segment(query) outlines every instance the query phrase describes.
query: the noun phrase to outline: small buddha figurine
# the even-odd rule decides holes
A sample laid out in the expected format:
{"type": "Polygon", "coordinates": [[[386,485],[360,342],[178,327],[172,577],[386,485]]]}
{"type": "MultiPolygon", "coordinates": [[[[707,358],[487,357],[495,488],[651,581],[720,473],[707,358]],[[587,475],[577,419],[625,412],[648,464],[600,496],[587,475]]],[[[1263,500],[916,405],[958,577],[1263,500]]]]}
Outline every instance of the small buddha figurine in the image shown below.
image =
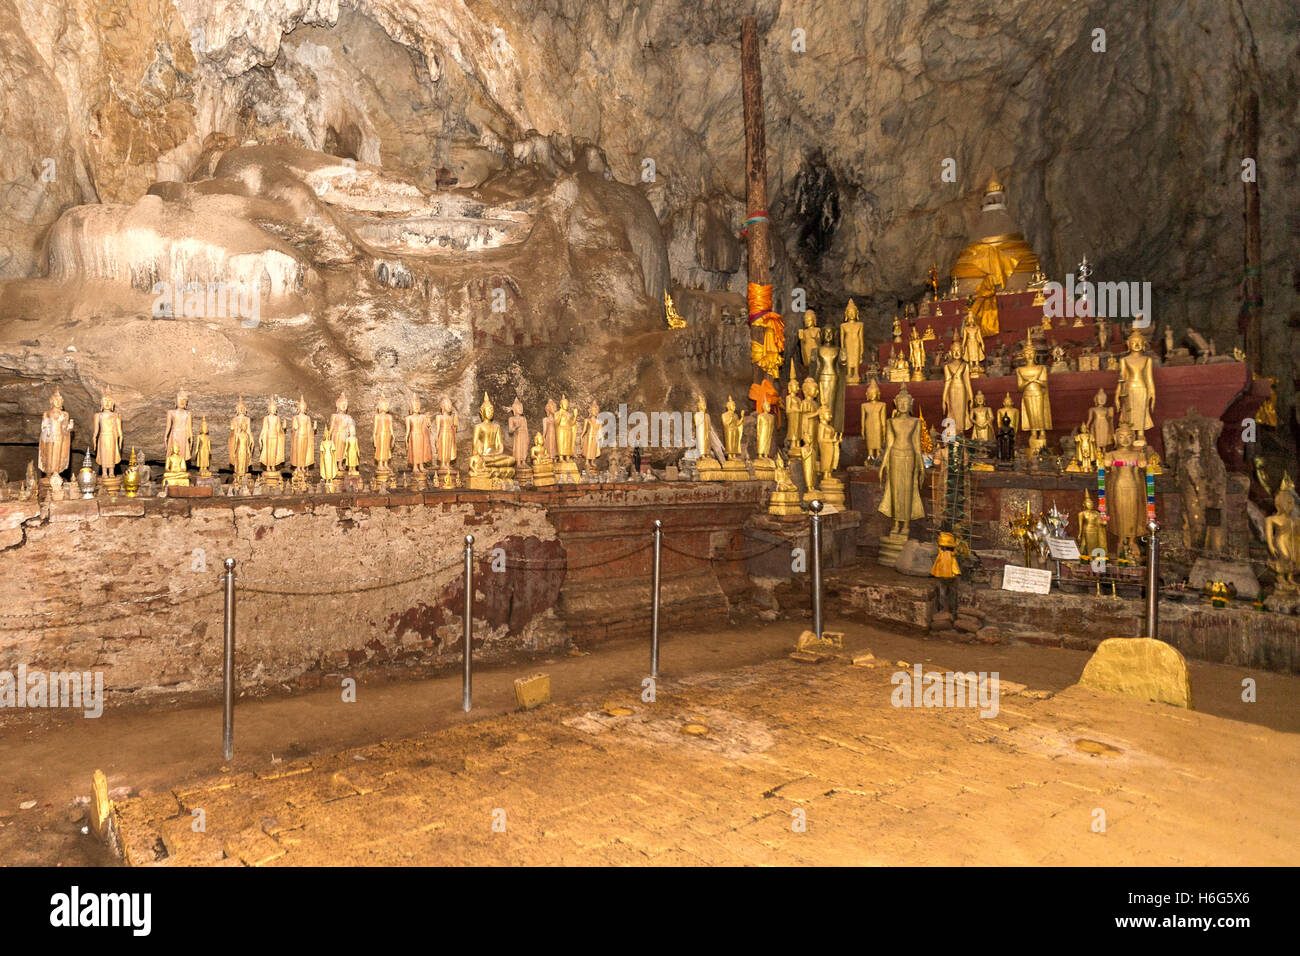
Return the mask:
{"type": "Polygon", "coordinates": [[[911,370],[911,380],[916,381],[924,381],[924,374],[926,355],[924,343],[915,325],[912,325],[908,344],[909,362],[911,370]]]}
{"type": "Polygon", "coordinates": [[[819,384],[811,378],[806,378],[803,384],[803,396],[801,403],[800,427],[801,431],[801,446],[815,453],[816,439],[817,414],[822,403],[819,384]]]}
{"type": "Polygon", "coordinates": [[[237,402],[235,416],[231,418],[228,442],[228,455],[235,481],[239,482],[248,474],[252,464],[254,440],[251,430],[251,422],[241,396],[237,402]]]}
{"type": "Polygon", "coordinates": [[[770,403],[767,397],[763,395],[760,399],[760,409],[755,418],[756,430],[756,455],[759,462],[765,464],[771,462],[775,424],[775,417],[770,410],[770,403]]]}
{"type": "Polygon", "coordinates": [[[728,460],[740,460],[742,455],[743,431],[744,415],[737,412],[735,403],[733,398],[729,396],[726,405],[726,409],[721,416],[721,420],[723,428],[725,454],[728,460]]]}
{"type": "Polygon", "coordinates": [[[556,458],[561,461],[572,461],[575,456],[576,414],[569,406],[567,396],[562,396],[559,407],[555,413],[556,451],[556,458]]]}
{"type": "Polygon", "coordinates": [[[978,391],[971,412],[971,432],[970,436],[972,440],[984,442],[991,442],[995,439],[994,416],[993,410],[986,404],[982,391],[978,391]]]}
{"type": "Polygon", "coordinates": [[[543,419],[541,435],[548,461],[553,461],[557,454],[556,423],[555,417],[557,412],[557,407],[554,401],[548,399],[545,406],[545,415],[543,419]]]}
{"type": "Polygon", "coordinates": [[[62,474],[69,467],[71,443],[71,435],[74,428],[74,423],[68,412],[64,411],[62,395],[57,387],[51,396],[49,408],[43,413],[38,446],[38,468],[45,477],[62,474]]]}
{"type": "Polygon", "coordinates": [[[1035,346],[1027,340],[1023,348],[1024,364],[1016,370],[1018,388],[1021,392],[1020,425],[1021,430],[1030,432],[1029,449],[1031,455],[1037,454],[1041,449],[1046,447],[1046,433],[1052,429],[1052,422],[1048,383],[1048,368],[1037,363],[1035,346]]]}
{"type": "Polygon", "coordinates": [[[864,444],[866,460],[879,459],[883,447],[886,418],[886,405],[880,398],[879,384],[872,378],[867,387],[866,400],[860,405],[860,431],[864,444]]]}
{"type": "Polygon", "coordinates": [[[451,469],[456,458],[456,437],[459,426],[458,416],[449,397],[444,396],[440,406],[440,412],[433,420],[433,449],[439,468],[444,471],[451,469]]]}
{"type": "Polygon", "coordinates": [[[1090,494],[1085,489],[1082,507],[1077,516],[1079,533],[1077,543],[1081,555],[1085,558],[1095,557],[1100,550],[1102,558],[1107,554],[1105,525],[1103,517],[1095,508],[1090,494]]]}
{"type": "Polygon", "coordinates": [[[99,464],[102,477],[109,478],[115,475],[116,465],[120,462],[123,439],[121,417],[115,410],[115,403],[110,396],[104,395],[101,401],[101,411],[94,416],[92,424],[92,439],[95,449],[95,458],[99,464]]]}
{"type": "Polygon", "coordinates": [[[336,399],[336,409],[330,420],[327,430],[332,438],[337,470],[341,471],[345,466],[351,475],[356,475],[359,461],[359,450],[355,422],[353,418],[348,412],[348,400],[345,394],[336,399]]]}
{"type": "Polygon", "coordinates": [[[840,346],[846,365],[848,384],[860,384],[860,370],[864,352],[864,343],[863,324],[859,317],[858,308],[851,298],[846,307],[843,321],[840,327],[840,346]]]}
{"type": "Polygon", "coordinates": [[[389,402],[381,397],[378,401],[377,409],[372,422],[372,436],[376,465],[376,475],[382,480],[389,476],[395,435],[393,416],[389,410],[389,402]]]}
{"type": "Polygon", "coordinates": [[[259,435],[260,461],[266,471],[278,476],[285,458],[286,438],[285,428],[277,413],[277,404],[273,398],[267,401],[267,413],[263,420],[259,435]]]}
{"type": "Polygon", "coordinates": [[[1129,351],[1119,360],[1120,372],[1116,396],[1116,403],[1120,410],[1119,418],[1133,429],[1135,446],[1146,445],[1144,434],[1146,430],[1153,427],[1152,416],[1155,398],[1152,358],[1144,354],[1147,342],[1141,332],[1135,329],[1127,340],[1129,351]]]}
{"type": "Polygon", "coordinates": [[[900,345],[903,341],[902,335],[903,333],[902,325],[898,315],[895,315],[893,322],[892,333],[893,331],[893,342],[900,345]]]}
{"type": "Polygon", "coordinates": [[[1090,432],[1085,424],[1080,424],[1075,432],[1075,459],[1084,471],[1095,473],[1098,459],[1098,452],[1090,432]]]}
{"type": "MultiPolygon", "coordinates": [[[[936,340],[937,336],[931,324],[927,323],[927,327],[921,337],[923,341],[932,341],[936,340]]],[[[938,307],[936,307],[936,314],[942,315],[938,311],[938,307]]]]}
{"type": "Polygon", "coordinates": [[[819,474],[823,484],[827,483],[839,465],[841,434],[834,429],[831,421],[832,413],[828,406],[822,405],[818,412],[817,439],[819,474]]]}
{"type": "Polygon", "coordinates": [[[800,396],[799,384],[795,375],[793,359],[790,365],[790,375],[787,387],[786,402],[787,444],[790,449],[791,456],[795,456],[795,449],[801,444],[802,428],[801,422],[802,412],[802,400],[800,396]]]}
{"type": "Polygon", "coordinates": [[[999,461],[1010,462],[1014,459],[1014,450],[1016,429],[1006,408],[999,410],[998,417],[1000,423],[997,432],[997,456],[999,461]]]}
{"type": "Polygon", "coordinates": [[[962,436],[968,428],[972,403],[972,391],[969,366],[962,357],[959,347],[955,345],[950,349],[950,357],[944,368],[945,383],[942,395],[942,406],[944,415],[952,420],[955,433],[962,436]]]}
{"type": "Polygon", "coordinates": [[[589,407],[589,416],[582,422],[581,439],[582,456],[586,462],[589,471],[595,472],[600,457],[602,453],[602,440],[603,424],[600,418],[600,409],[597,403],[593,401],[589,407]]]}
{"type": "Polygon", "coordinates": [[[186,461],[180,443],[178,435],[165,458],[165,467],[163,481],[164,486],[186,486],[190,485],[186,461]]]}
{"type": "Polygon", "coordinates": [[[290,422],[289,451],[289,463],[295,474],[300,476],[315,463],[315,424],[307,413],[305,399],[300,396],[297,413],[290,422]]]}
{"type": "Polygon", "coordinates": [[[339,458],[331,426],[327,425],[322,439],[319,445],[319,470],[322,481],[331,482],[337,479],[339,472],[339,458]]]}
{"type": "Polygon", "coordinates": [[[986,356],[982,333],[979,324],[971,310],[962,321],[960,336],[960,343],[962,358],[972,370],[972,374],[977,376],[981,374],[986,356]]]}
{"type": "Polygon", "coordinates": [[[816,349],[816,367],[817,383],[821,402],[832,408],[832,424],[838,429],[842,429],[844,413],[845,376],[841,369],[844,363],[843,351],[835,344],[833,329],[829,328],[823,330],[822,344],[816,349]]]}
{"type": "Polygon", "coordinates": [[[797,334],[799,343],[800,353],[805,369],[810,369],[813,361],[813,355],[820,342],[821,332],[817,325],[816,313],[812,310],[807,310],[804,315],[804,324],[797,334]]]}
{"type": "Polygon", "coordinates": [[[164,448],[170,450],[174,444],[180,448],[183,459],[188,462],[192,455],[193,436],[192,414],[188,408],[188,394],[182,390],[176,395],[176,407],[168,412],[164,440],[164,448]]]}
{"type": "Polygon", "coordinates": [[[528,426],[521,400],[517,396],[511,407],[512,414],[507,421],[507,431],[511,437],[512,451],[517,469],[527,466],[529,459],[529,449],[530,443],[528,426]]]}
{"type": "Polygon", "coordinates": [[[1001,417],[1006,416],[1010,418],[1011,427],[1015,431],[1019,430],[1020,413],[1019,409],[1014,403],[1009,393],[1004,393],[1004,400],[998,412],[998,421],[1001,422],[1001,417]]]}
{"type": "Polygon", "coordinates": [[[204,478],[211,477],[211,442],[205,415],[201,420],[200,431],[196,438],[195,461],[199,476],[204,478]]]}
{"type": "Polygon", "coordinates": [[[1107,488],[1113,529],[1118,541],[1116,552],[1121,558],[1126,554],[1135,559],[1139,554],[1139,540],[1144,531],[1146,494],[1145,479],[1146,458],[1145,446],[1136,446],[1134,430],[1124,421],[1116,429],[1116,448],[1104,455],[1104,461],[1109,470],[1107,488]]]}
{"type": "Polygon", "coordinates": [[[423,475],[427,466],[433,459],[432,427],[428,413],[422,410],[421,402],[418,396],[412,396],[410,402],[410,411],[405,420],[405,441],[407,449],[408,466],[414,474],[423,475]]]}
{"type": "Polygon", "coordinates": [[[530,461],[532,481],[534,485],[543,487],[555,484],[553,461],[547,450],[541,433],[536,433],[533,439],[533,443],[530,453],[530,461]]]}
{"type": "MultiPolygon", "coordinates": [[[[494,408],[485,391],[480,410],[480,421],[473,430],[470,472],[471,478],[490,479],[495,483],[515,477],[515,460],[513,455],[505,452],[500,425],[494,421],[494,408]]],[[[471,480],[471,486],[478,483],[471,480]]]]}
{"type": "Polygon", "coordinates": [[[912,398],[904,385],[895,397],[896,414],[887,421],[886,435],[879,476],[882,487],[882,497],[878,510],[892,521],[891,536],[906,536],[909,521],[924,517],[921,486],[924,470],[921,442],[921,421],[911,415],[912,398]]]}
{"type": "Polygon", "coordinates": [[[1264,520],[1266,545],[1270,556],[1269,566],[1276,574],[1275,592],[1283,594],[1293,594],[1300,590],[1296,575],[1300,573],[1300,510],[1291,477],[1286,473],[1274,498],[1275,513],[1264,520]]]}

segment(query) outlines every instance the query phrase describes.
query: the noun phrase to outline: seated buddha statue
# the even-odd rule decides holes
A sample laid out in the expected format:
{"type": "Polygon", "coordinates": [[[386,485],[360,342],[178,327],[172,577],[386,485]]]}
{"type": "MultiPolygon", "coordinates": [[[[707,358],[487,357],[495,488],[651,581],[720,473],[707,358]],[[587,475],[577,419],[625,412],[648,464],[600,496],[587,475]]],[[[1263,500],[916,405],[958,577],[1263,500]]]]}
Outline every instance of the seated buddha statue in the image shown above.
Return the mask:
{"type": "Polygon", "coordinates": [[[502,480],[513,479],[515,475],[515,461],[512,455],[505,452],[500,425],[493,420],[494,408],[485,393],[483,402],[479,409],[481,420],[474,428],[470,469],[470,479],[485,479],[488,484],[494,483],[497,488],[502,480]]]}

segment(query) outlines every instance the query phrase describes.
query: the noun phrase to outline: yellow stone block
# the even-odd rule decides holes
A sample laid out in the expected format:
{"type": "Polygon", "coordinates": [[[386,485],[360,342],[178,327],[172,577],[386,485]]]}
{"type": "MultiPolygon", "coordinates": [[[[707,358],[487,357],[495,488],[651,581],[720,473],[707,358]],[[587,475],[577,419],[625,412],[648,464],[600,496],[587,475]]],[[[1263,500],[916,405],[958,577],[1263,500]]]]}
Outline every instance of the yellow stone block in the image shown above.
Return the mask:
{"type": "Polygon", "coordinates": [[[1167,643],[1152,638],[1112,638],[1102,642],[1085,667],[1078,686],[1193,709],[1190,679],[1185,658],[1179,651],[1167,643]]]}
{"type": "Polygon", "coordinates": [[[543,674],[536,674],[526,678],[517,678],[514,682],[515,695],[520,709],[528,710],[550,701],[551,697],[549,675],[543,674]]]}

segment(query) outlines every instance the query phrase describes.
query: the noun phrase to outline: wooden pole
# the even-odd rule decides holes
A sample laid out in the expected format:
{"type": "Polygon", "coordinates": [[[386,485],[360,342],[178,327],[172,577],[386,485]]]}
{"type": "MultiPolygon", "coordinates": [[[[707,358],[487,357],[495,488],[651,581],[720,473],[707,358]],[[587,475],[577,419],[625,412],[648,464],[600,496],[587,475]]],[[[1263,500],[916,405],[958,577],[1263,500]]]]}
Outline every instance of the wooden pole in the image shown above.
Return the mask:
{"type": "MultiPolygon", "coordinates": [[[[759,40],[756,19],[747,15],[742,22],[742,83],[746,142],[747,220],[767,216],[765,134],[759,40]]],[[[771,284],[769,222],[758,221],[749,223],[746,234],[748,283],[765,285],[771,284]]],[[[751,329],[751,340],[763,341],[763,328],[751,329]]],[[[753,382],[762,381],[763,371],[754,366],[753,382]]]]}
{"type": "Polygon", "coordinates": [[[1249,182],[1244,182],[1245,232],[1245,253],[1244,300],[1243,304],[1245,349],[1252,372],[1262,375],[1262,342],[1261,319],[1262,294],[1261,253],[1261,228],[1258,180],[1259,170],[1259,95],[1253,91],[1246,97],[1243,126],[1244,154],[1255,162],[1255,174],[1249,182]]]}

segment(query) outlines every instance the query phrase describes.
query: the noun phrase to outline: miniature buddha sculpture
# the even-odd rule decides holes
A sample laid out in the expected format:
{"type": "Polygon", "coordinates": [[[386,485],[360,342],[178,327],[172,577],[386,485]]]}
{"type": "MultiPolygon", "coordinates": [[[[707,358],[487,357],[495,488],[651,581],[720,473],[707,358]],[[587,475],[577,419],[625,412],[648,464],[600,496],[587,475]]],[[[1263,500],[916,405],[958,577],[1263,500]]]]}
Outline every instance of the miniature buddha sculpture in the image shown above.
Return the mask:
{"type": "Polygon", "coordinates": [[[822,403],[819,385],[814,379],[808,378],[804,380],[800,402],[800,444],[802,449],[815,453],[817,414],[822,403]]]}
{"type": "Polygon", "coordinates": [[[981,391],[976,393],[974,404],[971,410],[971,432],[970,436],[972,440],[984,442],[992,442],[995,436],[994,419],[993,409],[986,405],[983,393],[981,391]]]}
{"type": "Polygon", "coordinates": [[[495,410],[485,391],[479,410],[481,420],[474,428],[472,438],[472,455],[469,473],[471,478],[470,487],[500,487],[502,481],[515,478],[515,457],[505,451],[500,425],[494,421],[495,410]]]}
{"type": "Polygon", "coordinates": [[[969,311],[963,320],[960,331],[960,346],[963,359],[971,369],[974,376],[982,374],[986,354],[983,339],[983,334],[973,312],[969,311]]]}
{"type": "Polygon", "coordinates": [[[1089,410],[1084,423],[1091,435],[1094,447],[1099,455],[1107,450],[1114,444],[1114,410],[1107,405],[1107,396],[1104,389],[1099,389],[1089,410]]]}
{"type": "Polygon", "coordinates": [[[548,399],[545,406],[545,415],[543,419],[541,435],[547,459],[552,462],[557,454],[556,419],[557,407],[554,401],[548,399]]]}
{"type": "Polygon", "coordinates": [[[1074,433],[1075,443],[1075,453],[1074,457],[1082,470],[1095,473],[1099,456],[1099,452],[1093,440],[1092,435],[1085,424],[1080,424],[1074,433]]]}
{"type": "Polygon", "coordinates": [[[969,427],[972,402],[972,390],[969,365],[963,360],[959,348],[954,345],[950,350],[949,359],[944,366],[944,374],[945,382],[942,394],[942,406],[944,415],[952,421],[953,432],[958,435],[964,434],[969,427]]]}
{"type": "Polygon", "coordinates": [[[832,424],[838,430],[842,430],[843,426],[845,395],[844,357],[841,349],[834,342],[834,330],[828,327],[823,332],[822,344],[816,350],[816,372],[818,392],[822,403],[832,408],[832,424]]]}
{"type": "Polygon", "coordinates": [[[886,405],[880,398],[880,387],[873,378],[867,386],[866,399],[860,406],[860,427],[865,449],[866,460],[878,460],[881,454],[885,437],[886,417],[886,405]]]}
{"type": "Polygon", "coordinates": [[[251,421],[247,413],[246,406],[241,397],[237,400],[236,413],[231,419],[227,447],[229,459],[235,481],[239,482],[249,473],[252,464],[254,441],[251,429],[251,421]]]}
{"type": "Polygon", "coordinates": [[[188,394],[181,390],[176,397],[176,407],[168,411],[164,440],[164,447],[169,453],[173,446],[179,447],[183,460],[188,462],[192,456],[194,435],[191,412],[188,408],[188,394]]]}
{"type": "Polygon", "coordinates": [[[94,416],[92,424],[92,440],[95,451],[95,458],[99,464],[101,477],[107,478],[114,477],[117,464],[121,461],[121,454],[123,439],[122,425],[120,416],[116,411],[113,399],[105,394],[101,401],[101,410],[94,416]]]}
{"type": "Polygon", "coordinates": [[[887,422],[885,442],[880,469],[882,498],[878,511],[892,520],[891,535],[895,537],[906,537],[909,521],[924,517],[921,488],[924,469],[921,445],[921,424],[919,419],[911,415],[912,398],[904,385],[895,397],[896,412],[887,422]]]}
{"type": "Polygon", "coordinates": [[[1145,431],[1153,426],[1152,414],[1155,400],[1155,391],[1152,358],[1145,354],[1146,342],[1141,332],[1135,329],[1128,338],[1128,352],[1119,361],[1120,372],[1116,396],[1116,403],[1119,409],[1119,420],[1127,424],[1133,429],[1135,445],[1145,445],[1145,431]]]}
{"type": "Polygon", "coordinates": [[[903,331],[901,322],[898,315],[894,316],[892,330],[894,344],[901,344],[903,341],[903,331]]]}
{"type": "Polygon", "coordinates": [[[190,484],[188,473],[187,464],[178,435],[165,458],[165,464],[163,480],[164,486],[186,486],[190,484]]]}
{"type": "Polygon", "coordinates": [[[211,441],[206,417],[202,417],[199,433],[195,441],[195,462],[200,477],[211,477],[211,441]]]}
{"type": "Polygon", "coordinates": [[[721,417],[723,429],[725,453],[727,460],[736,461],[742,459],[743,449],[743,433],[744,415],[737,412],[736,404],[733,398],[729,396],[726,407],[721,417]]]}
{"type": "Polygon", "coordinates": [[[1300,571],[1300,508],[1291,478],[1286,474],[1274,498],[1275,512],[1264,521],[1265,541],[1269,555],[1269,566],[1276,574],[1275,592],[1290,596],[1300,591],[1300,583],[1296,580],[1300,571]]]}
{"type": "Polygon", "coordinates": [[[1083,558],[1103,557],[1107,555],[1106,529],[1103,517],[1095,508],[1093,500],[1085,489],[1082,507],[1077,515],[1078,529],[1077,545],[1083,558]]]}
{"type": "Polygon", "coordinates": [[[817,438],[819,473],[823,486],[833,477],[833,473],[839,465],[841,434],[834,429],[831,420],[831,409],[823,404],[818,413],[817,438]]]}
{"type": "Polygon", "coordinates": [[[444,396],[440,405],[440,411],[433,421],[433,452],[440,470],[446,473],[453,468],[456,457],[456,438],[459,428],[458,416],[449,397],[444,396]]]}
{"type": "Polygon", "coordinates": [[[712,431],[705,397],[701,394],[697,399],[696,411],[692,415],[692,436],[694,440],[693,449],[688,450],[688,456],[698,459],[701,467],[718,466],[718,462],[711,457],[711,439],[712,431]],[[690,455],[691,450],[694,454],[690,455]]]}
{"type": "Polygon", "coordinates": [[[787,386],[787,392],[785,401],[786,417],[786,444],[790,451],[791,457],[795,456],[795,450],[801,443],[802,435],[801,430],[802,402],[799,384],[795,374],[793,359],[790,364],[790,375],[787,386]]]}
{"type": "Polygon", "coordinates": [[[926,361],[926,352],[923,341],[915,325],[912,325],[908,345],[908,360],[911,370],[911,381],[923,381],[926,361]]]}
{"type": "Polygon", "coordinates": [[[349,474],[356,475],[359,462],[359,446],[354,418],[348,413],[348,398],[342,394],[336,401],[336,409],[331,418],[327,429],[332,439],[337,469],[340,473],[346,466],[349,474]]]}
{"type": "Polygon", "coordinates": [[[532,447],[530,451],[530,468],[533,485],[541,487],[555,485],[553,460],[547,451],[542,434],[538,433],[534,435],[532,447]]]}
{"type": "Polygon", "coordinates": [[[1012,398],[1009,393],[1004,393],[1004,399],[1002,405],[998,411],[998,420],[1000,425],[1002,416],[1009,417],[1011,426],[1014,432],[1019,430],[1020,414],[1020,410],[1014,403],[1012,398]]]}
{"type": "Polygon", "coordinates": [[[289,463],[295,474],[301,477],[315,462],[315,424],[307,413],[305,399],[300,397],[297,408],[297,413],[291,421],[289,437],[289,463]]]}
{"type": "Polygon", "coordinates": [[[1036,362],[1036,348],[1027,340],[1022,351],[1025,363],[1016,370],[1017,384],[1021,393],[1020,414],[1020,430],[1030,432],[1029,451],[1031,456],[1036,455],[1046,447],[1046,432],[1053,429],[1048,384],[1048,368],[1036,362]]]}
{"type": "Polygon", "coordinates": [[[38,457],[37,462],[40,472],[47,478],[54,475],[60,475],[69,468],[71,443],[71,435],[74,428],[74,422],[63,406],[63,399],[57,387],[50,398],[49,408],[43,413],[38,446],[38,457]]]}
{"type": "Polygon", "coordinates": [[[600,418],[600,407],[594,400],[589,407],[589,416],[582,422],[581,433],[581,447],[582,457],[586,463],[589,472],[595,473],[603,448],[603,435],[604,425],[600,418]]]}
{"type": "Polygon", "coordinates": [[[821,331],[818,326],[816,313],[812,310],[807,310],[804,314],[803,327],[797,331],[800,355],[804,365],[805,369],[811,369],[814,359],[815,351],[820,343],[821,337],[821,331]]]}
{"type": "Polygon", "coordinates": [[[259,459],[265,471],[277,477],[285,459],[286,447],[286,437],[285,428],[277,413],[277,404],[273,398],[267,401],[267,413],[263,420],[258,440],[260,449],[259,459]]]}
{"type": "Polygon", "coordinates": [[[1116,428],[1116,447],[1104,455],[1104,462],[1108,469],[1107,496],[1112,530],[1118,540],[1116,555],[1137,560],[1139,553],[1139,540],[1144,531],[1145,505],[1146,501],[1145,470],[1147,464],[1145,447],[1135,445],[1135,432],[1125,421],[1116,428]]]}
{"type": "Polygon", "coordinates": [[[864,328],[859,316],[858,308],[851,298],[846,307],[843,321],[840,327],[840,346],[845,361],[848,384],[859,384],[861,366],[864,354],[864,328]]]}
{"type": "Polygon", "coordinates": [[[998,415],[999,426],[996,433],[997,445],[997,456],[999,461],[1010,462],[1014,460],[1014,452],[1016,429],[1008,410],[1004,408],[999,410],[998,415]]]}
{"type": "Polygon", "coordinates": [[[556,451],[556,458],[561,461],[572,461],[575,456],[576,414],[570,407],[566,396],[562,396],[560,404],[555,413],[556,451]]]}
{"type": "Polygon", "coordinates": [[[433,459],[433,448],[432,427],[429,414],[423,410],[419,396],[411,396],[409,413],[405,419],[405,441],[407,452],[408,466],[414,474],[423,475],[433,459]]]}
{"type": "Polygon", "coordinates": [[[319,471],[321,480],[328,483],[335,481],[339,474],[339,457],[331,425],[327,425],[322,439],[319,446],[319,471]]]}
{"type": "Polygon", "coordinates": [[[772,412],[769,400],[764,396],[760,401],[760,409],[755,417],[756,433],[756,457],[759,462],[766,464],[772,461],[773,446],[775,429],[775,416],[772,412]]]}
{"type": "Polygon", "coordinates": [[[530,439],[528,426],[521,400],[517,396],[511,407],[511,414],[507,421],[507,431],[511,438],[511,447],[513,456],[515,460],[516,469],[527,467],[529,461],[530,439]]]}
{"type": "Polygon", "coordinates": [[[372,421],[372,437],[376,466],[376,475],[382,482],[391,474],[390,467],[395,437],[395,427],[388,401],[381,397],[378,401],[377,409],[372,421]]]}

